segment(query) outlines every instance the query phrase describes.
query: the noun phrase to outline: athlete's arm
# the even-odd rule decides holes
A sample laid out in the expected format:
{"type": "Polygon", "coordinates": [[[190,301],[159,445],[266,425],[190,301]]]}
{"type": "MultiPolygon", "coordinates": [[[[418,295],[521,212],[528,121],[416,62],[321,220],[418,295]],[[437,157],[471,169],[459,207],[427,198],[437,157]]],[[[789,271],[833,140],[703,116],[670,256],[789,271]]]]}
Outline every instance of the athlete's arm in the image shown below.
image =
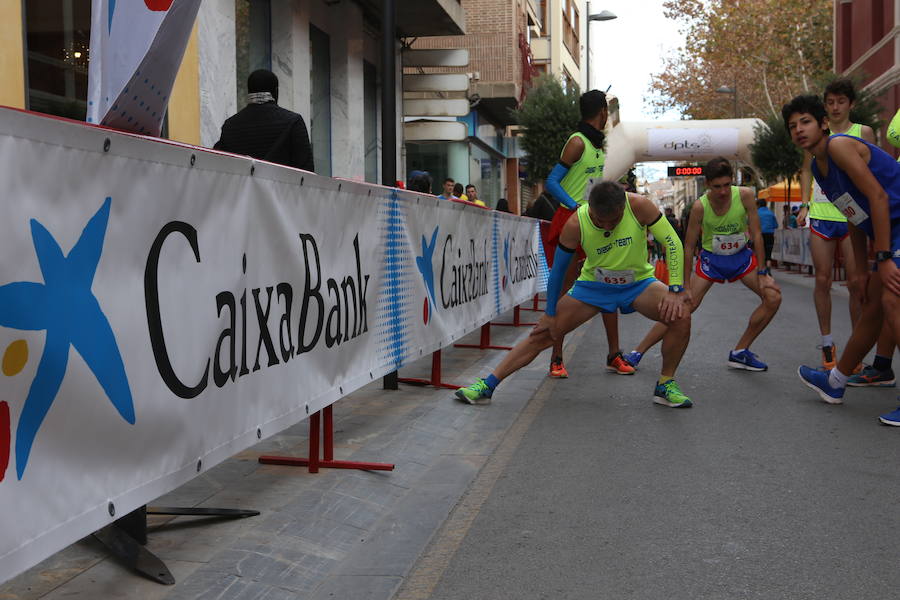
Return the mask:
{"type": "MultiPolygon", "coordinates": [[[[756,209],[755,193],[750,188],[740,187],[740,197],[748,218],[748,237],[752,241],[754,251],[758,265],[758,272],[768,270],[766,266],[764,245],[758,213],[756,209]]],[[[778,290],[778,287],[770,273],[767,275],[760,275],[759,278],[761,288],[769,287],[778,290]]]]}
{"type": "Polygon", "coordinates": [[[870,126],[866,125],[861,125],[861,133],[860,137],[864,140],[870,143],[874,144],[876,143],[874,131],[870,126]]]}
{"type": "Polygon", "coordinates": [[[849,137],[836,137],[831,140],[827,147],[827,151],[829,155],[840,169],[845,172],[860,192],[868,199],[871,213],[869,217],[872,224],[874,235],[874,251],[886,251],[890,249],[890,222],[889,199],[887,194],[868,167],[868,162],[871,156],[871,152],[868,147],[849,137]]]}
{"type": "Polygon", "coordinates": [[[688,287],[692,277],[694,255],[697,244],[700,237],[704,210],[702,202],[695,200],[690,211],[688,228],[685,236],[684,249],[684,285],[688,287]]]}
{"type": "Polygon", "coordinates": [[[562,205],[571,210],[575,210],[578,206],[577,201],[570,196],[562,187],[561,182],[568,172],[572,165],[579,161],[584,151],[584,143],[582,139],[576,136],[570,139],[564,148],[559,161],[551,171],[546,180],[545,185],[548,192],[562,205]]]}
{"type": "Polygon", "coordinates": [[[629,193],[628,197],[632,211],[640,224],[648,227],[653,236],[664,248],[667,266],[669,273],[669,285],[683,285],[683,267],[684,253],[681,241],[668,219],[664,218],[656,206],[645,196],[629,193]]]}
{"type": "Polygon", "coordinates": [[[809,204],[812,200],[812,182],[813,178],[811,168],[813,158],[810,152],[803,150],[803,161],[800,174],[800,195],[802,203],[801,208],[797,216],[798,226],[804,228],[809,210],[809,204]]]}

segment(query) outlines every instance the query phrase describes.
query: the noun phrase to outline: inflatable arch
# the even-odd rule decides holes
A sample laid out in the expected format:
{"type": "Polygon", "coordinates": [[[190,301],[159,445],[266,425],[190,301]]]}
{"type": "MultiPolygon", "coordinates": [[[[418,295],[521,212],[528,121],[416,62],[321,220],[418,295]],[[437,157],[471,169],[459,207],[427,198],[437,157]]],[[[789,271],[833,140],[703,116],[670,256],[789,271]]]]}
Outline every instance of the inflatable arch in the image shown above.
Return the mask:
{"type": "Polygon", "coordinates": [[[618,100],[610,97],[610,116],[606,127],[607,141],[604,180],[619,180],[636,162],[679,161],[702,162],[721,156],[752,166],[749,145],[754,141],[754,127],[764,122],[756,118],[738,119],[664,121],[619,121],[618,100]]]}

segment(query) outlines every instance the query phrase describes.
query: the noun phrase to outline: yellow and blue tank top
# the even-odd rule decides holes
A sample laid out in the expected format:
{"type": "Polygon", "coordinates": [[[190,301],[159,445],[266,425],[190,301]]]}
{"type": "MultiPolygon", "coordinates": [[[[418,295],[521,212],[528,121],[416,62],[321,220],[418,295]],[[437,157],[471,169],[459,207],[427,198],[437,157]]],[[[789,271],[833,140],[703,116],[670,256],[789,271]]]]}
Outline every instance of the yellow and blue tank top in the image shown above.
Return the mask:
{"type": "Polygon", "coordinates": [[[722,216],[716,215],[708,199],[708,194],[704,194],[699,200],[703,207],[703,218],[701,223],[702,233],[702,249],[718,254],[729,254],[733,252],[723,252],[713,247],[715,237],[726,241],[720,243],[732,244],[739,243],[746,245],[746,234],[748,219],[746,210],[740,198],[740,188],[736,186],[731,186],[731,199],[728,211],[722,216]]]}
{"type": "Polygon", "coordinates": [[[612,232],[598,227],[591,221],[588,204],[582,204],[577,211],[581,235],[581,245],[586,256],[578,281],[598,282],[598,269],[604,271],[623,272],[628,271],[633,272],[633,281],[640,281],[654,276],[654,267],[648,263],[647,232],[634,215],[626,194],[624,215],[612,232]]]}
{"type": "MultiPolygon", "coordinates": [[[[808,218],[813,219],[841,222],[847,222],[846,217],[832,204],[821,190],[816,188],[818,184],[813,184],[811,191],[811,196],[809,200],[809,207],[808,218]]],[[[862,126],[856,123],[852,123],[850,128],[843,134],[859,138],[861,138],[862,132],[862,126]]],[[[839,135],[832,133],[830,136],[839,135]]]]}
{"type": "Polygon", "coordinates": [[[602,149],[596,148],[584,134],[577,132],[568,137],[567,143],[574,137],[578,137],[584,142],[584,150],[579,160],[571,166],[569,170],[559,183],[566,193],[581,206],[587,201],[588,183],[591,179],[598,182],[602,179],[605,160],[605,155],[602,149]]]}

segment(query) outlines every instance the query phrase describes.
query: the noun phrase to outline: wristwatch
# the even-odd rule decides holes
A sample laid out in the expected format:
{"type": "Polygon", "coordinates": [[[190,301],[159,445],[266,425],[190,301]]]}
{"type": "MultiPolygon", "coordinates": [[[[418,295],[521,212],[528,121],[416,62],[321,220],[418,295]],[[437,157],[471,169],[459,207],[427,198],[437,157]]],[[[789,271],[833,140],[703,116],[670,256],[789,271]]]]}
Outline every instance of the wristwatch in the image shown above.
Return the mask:
{"type": "Polygon", "coordinates": [[[894,257],[892,251],[876,251],[875,254],[875,262],[880,263],[889,260],[894,257]]]}
{"type": "Polygon", "coordinates": [[[758,276],[771,275],[771,271],[770,268],[767,267],[765,268],[757,271],[758,276]]]}
{"type": "Polygon", "coordinates": [[[668,288],[669,291],[673,293],[681,293],[684,289],[685,288],[681,285],[670,285],[668,288]]]}

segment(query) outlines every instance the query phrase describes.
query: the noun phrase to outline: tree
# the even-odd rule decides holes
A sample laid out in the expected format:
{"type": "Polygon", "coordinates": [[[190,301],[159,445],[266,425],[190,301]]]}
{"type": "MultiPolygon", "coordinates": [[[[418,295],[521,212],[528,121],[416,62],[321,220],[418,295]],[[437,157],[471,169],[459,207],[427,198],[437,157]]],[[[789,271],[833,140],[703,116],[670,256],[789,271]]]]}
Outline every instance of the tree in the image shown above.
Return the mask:
{"type": "Polygon", "coordinates": [[[564,90],[559,80],[549,75],[541,75],[535,82],[520,109],[514,111],[518,122],[524,128],[524,132],[521,138],[522,146],[525,151],[528,164],[527,183],[534,183],[545,179],[559,159],[560,153],[568,137],[575,129],[580,119],[579,99],[580,91],[574,86],[564,90]]]}
{"type": "Polygon", "coordinates": [[[735,89],[739,117],[764,117],[778,113],[782,103],[799,93],[812,89],[815,78],[831,68],[832,24],[832,1],[827,0],[668,0],[664,4],[666,16],[681,23],[686,42],[675,55],[666,59],[662,72],[656,75],[651,84],[651,106],[661,112],[676,106],[686,117],[701,119],[733,117],[733,98],[715,91],[724,86],[735,89]]]}
{"type": "Polygon", "coordinates": [[[780,115],[771,115],[761,124],[757,124],[754,133],[754,142],[750,146],[752,161],[768,185],[783,180],[790,181],[799,171],[802,165],[802,152],[793,143],[780,115]]]}

